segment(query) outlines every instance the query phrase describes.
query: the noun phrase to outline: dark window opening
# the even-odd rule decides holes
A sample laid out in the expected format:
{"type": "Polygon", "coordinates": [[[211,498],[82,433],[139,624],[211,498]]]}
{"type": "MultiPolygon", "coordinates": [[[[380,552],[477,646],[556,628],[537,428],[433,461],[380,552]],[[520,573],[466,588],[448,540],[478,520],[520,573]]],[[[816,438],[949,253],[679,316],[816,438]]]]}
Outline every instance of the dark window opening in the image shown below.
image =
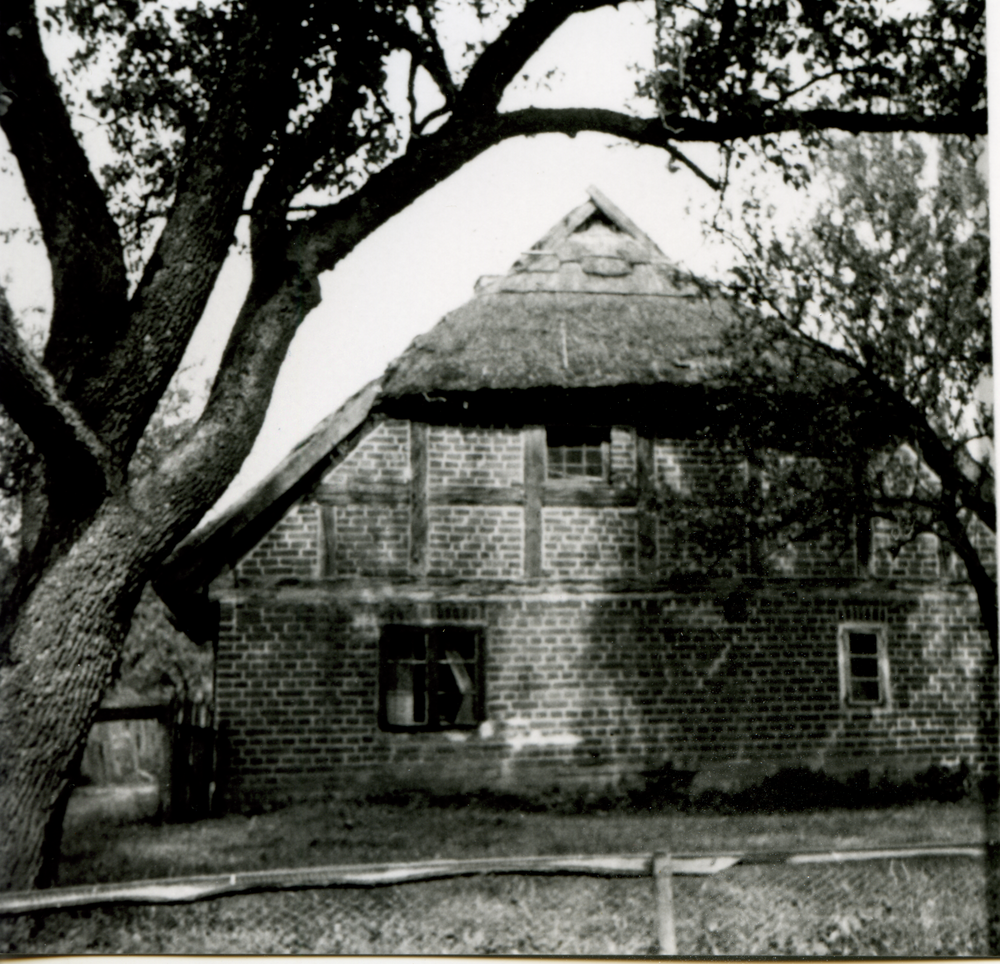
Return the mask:
{"type": "Polygon", "coordinates": [[[380,728],[390,730],[433,730],[473,727],[484,719],[483,667],[484,661],[483,635],[480,630],[454,626],[422,627],[391,625],[384,628],[380,644],[380,695],[379,708],[380,728]]]}
{"type": "Polygon", "coordinates": [[[547,430],[547,475],[549,479],[607,478],[610,455],[610,429],[605,427],[549,426],[547,430]]]}
{"type": "Polygon", "coordinates": [[[850,660],[850,681],[852,701],[877,703],[881,701],[877,647],[877,637],[872,633],[853,633],[849,633],[850,660]]]}
{"type": "Polygon", "coordinates": [[[888,668],[884,642],[884,630],[877,628],[843,626],[840,635],[843,695],[847,703],[858,705],[884,705],[887,701],[888,668]]]}

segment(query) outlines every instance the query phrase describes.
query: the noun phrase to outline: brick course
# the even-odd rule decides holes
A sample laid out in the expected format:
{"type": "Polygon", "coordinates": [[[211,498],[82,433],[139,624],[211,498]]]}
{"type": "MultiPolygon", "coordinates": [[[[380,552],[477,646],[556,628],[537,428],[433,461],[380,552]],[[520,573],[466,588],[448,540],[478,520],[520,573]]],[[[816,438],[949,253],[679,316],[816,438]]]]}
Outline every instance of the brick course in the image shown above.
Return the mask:
{"type": "Polygon", "coordinates": [[[315,578],[318,574],[320,562],[320,525],[318,508],[315,504],[301,503],[292,507],[263,540],[241,559],[236,568],[237,575],[242,580],[262,579],[269,581],[291,577],[301,579],[315,578]]]}
{"type": "MultiPolygon", "coordinates": [[[[636,574],[635,510],[628,508],[547,506],[543,511],[544,569],[555,578],[622,578],[636,574]]],[[[523,510],[516,507],[431,507],[428,546],[432,574],[476,578],[520,578],[524,560],[512,558],[517,545],[523,550],[523,510]]],[[[431,494],[451,484],[511,491],[524,484],[523,446],[520,430],[505,428],[457,428],[432,426],[428,433],[428,486],[431,494]]],[[[405,574],[411,527],[410,509],[405,499],[390,505],[364,504],[335,507],[336,575],[349,577],[405,574]]],[[[318,507],[308,499],[293,507],[276,527],[238,563],[238,577],[251,580],[309,579],[321,571],[323,543],[318,507]]],[[[655,440],[657,482],[668,493],[718,496],[742,472],[737,459],[701,439],[655,440]]],[[[323,483],[346,492],[359,486],[403,486],[410,478],[408,422],[388,421],[379,424],[323,483]]],[[[932,535],[923,534],[894,554],[890,548],[897,536],[884,520],[874,520],[869,572],[882,578],[963,580],[964,568],[932,535]]],[[[711,570],[716,574],[736,574],[747,570],[747,551],[742,547],[719,560],[693,537],[690,519],[672,519],[669,504],[658,522],[659,574],[662,578],[711,570]]],[[[855,574],[855,553],[825,539],[798,543],[766,552],[768,572],[775,576],[823,577],[855,574]]],[[[618,426],[612,430],[611,485],[628,487],[635,484],[635,432],[618,426]]],[[[992,533],[975,531],[993,570],[992,533]]]]}
{"type": "Polygon", "coordinates": [[[635,509],[621,509],[581,507],[543,508],[543,567],[546,574],[559,578],[569,578],[587,576],[608,576],[617,577],[635,574],[636,549],[635,509]]]}
{"type": "Polygon", "coordinates": [[[409,510],[407,506],[361,505],[335,506],[334,511],[335,532],[334,537],[335,547],[334,558],[337,576],[382,576],[403,575],[407,573],[409,549],[409,510]]]}
{"type": "Polygon", "coordinates": [[[428,575],[432,577],[449,577],[474,579],[519,578],[523,573],[523,510],[516,508],[480,506],[431,506],[428,511],[429,525],[428,550],[428,575]]]}
{"type": "Polygon", "coordinates": [[[431,489],[453,484],[498,487],[509,487],[523,482],[523,446],[520,430],[507,428],[492,428],[433,426],[428,430],[428,481],[431,489]]]}
{"type": "Polygon", "coordinates": [[[914,770],[933,763],[982,765],[979,712],[992,698],[974,601],[964,592],[940,590],[916,596],[897,593],[874,604],[887,626],[892,699],[887,707],[848,708],[840,704],[837,626],[858,610],[852,597],[798,587],[770,588],[751,596],[746,623],[728,623],[721,598],[701,593],[523,599],[453,600],[457,614],[472,605],[487,628],[486,688],[488,721],[472,733],[385,733],[377,729],[378,635],[385,622],[411,619],[405,598],[393,604],[352,596],[231,600],[223,608],[218,661],[219,711],[230,735],[236,781],[229,792],[241,797],[363,780],[402,786],[508,786],[530,781],[612,780],[667,763],[699,773],[704,784],[736,785],[785,765],[819,765],[833,772],[914,770]]]}
{"type": "Polygon", "coordinates": [[[406,482],[409,478],[409,422],[387,419],[375,427],[347,457],[339,466],[327,473],[323,480],[325,484],[345,487],[350,484],[386,484],[406,482]]]}

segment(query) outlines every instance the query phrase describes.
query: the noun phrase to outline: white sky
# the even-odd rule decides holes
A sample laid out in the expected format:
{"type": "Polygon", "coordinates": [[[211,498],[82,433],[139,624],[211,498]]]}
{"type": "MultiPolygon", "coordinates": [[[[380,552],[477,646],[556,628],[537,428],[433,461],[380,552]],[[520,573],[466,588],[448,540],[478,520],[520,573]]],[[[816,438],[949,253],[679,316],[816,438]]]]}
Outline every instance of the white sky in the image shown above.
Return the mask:
{"type": "MultiPolygon", "coordinates": [[[[586,188],[594,183],[643,228],[670,257],[695,270],[712,273],[715,256],[703,246],[699,210],[716,202],[711,190],[688,171],[668,173],[666,154],[653,148],[638,148],[601,135],[583,134],[573,138],[555,134],[509,141],[487,152],[422,197],[359,246],[321,281],[323,300],[300,327],[276,385],[274,399],[256,445],[219,507],[223,506],[264,476],[316,423],[383,370],[419,334],[429,329],[448,311],[470,299],[478,276],[505,273],[516,259],[570,210],[587,200],[586,188]]],[[[500,108],[578,106],[620,108],[633,92],[636,75],[624,65],[652,62],[652,34],[644,12],[631,5],[575,16],[538,53],[527,69],[535,78],[558,66],[549,88],[523,82],[509,92],[500,108]]],[[[226,333],[223,325],[209,322],[216,312],[211,309],[189,351],[189,362],[207,355],[210,369],[221,354],[226,333]]],[[[249,279],[246,269],[234,264],[221,280],[216,299],[219,316],[231,318],[249,279]]],[[[716,172],[715,148],[694,145],[690,152],[711,174],[716,172]]]]}
{"type": "MultiPolygon", "coordinates": [[[[385,368],[418,335],[433,326],[442,315],[470,298],[479,275],[506,273],[513,261],[563,216],[586,199],[586,187],[594,183],[654,239],[668,257],[705,276],[718,275],[727,261],[702,238],[701,221],[718,203],[709,188],[685,169],[670,174],[664,152],[622,144],[602,135],[582,134],[572,139],[558,134],[509,141],[487,152],[421,198],[360,245],[335,270],[321,277],[323,302],[302,324],[283,366],[263,429],[244,467],[217,508],[221,508],[259,481],[314,425],[385,368]]],[[[636,75],[627,65],[652,63],[652,33],[641,8],[626,5],[574,16],[538,53],[527,68],[533,77],[542,77],[552,66],[559,69],[547,87],[521,82],[507,94],[502,109],[529,106],[594,106],[620,109],[633,92],[636,75]]],[[[200,385],[213,375],[249,279],[246,263],[231,257],[185,359],[189,383],[200,385]]],[[[0,271],[15,309],[48,303],[48,271],[42,249],[11,245],[0,271]]],[[[15,174],[0,179],[3,225],[31,223],[31,211],[15,174]]],[[[717,174],[716,150],[710,145],[690,145],[685,150],[708,173],[717,174]]],[[[792,195],[789,212],[805,203],[792,195]]]]}

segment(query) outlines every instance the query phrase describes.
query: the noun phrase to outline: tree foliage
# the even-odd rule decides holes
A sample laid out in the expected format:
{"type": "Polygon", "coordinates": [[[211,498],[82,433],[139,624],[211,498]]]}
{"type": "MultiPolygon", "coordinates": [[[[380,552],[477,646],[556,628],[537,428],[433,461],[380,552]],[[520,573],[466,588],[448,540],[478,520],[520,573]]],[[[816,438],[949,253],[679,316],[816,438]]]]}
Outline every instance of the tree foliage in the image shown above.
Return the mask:
{"type": "Polygon", "coordinates": [[[831,126],[850,131],[903,129],[888,120],[892,115],[929,116],[938,110],[959,114],[985,108],[984,92],[978,78],[985,76],[984,4],[931,0],[902,15],[880,0],[798,2],[788,0],[742,3],[737,0],[657,0],[657,69],[647,80],[643,89],[655,98],[668,131],[694,117],[709,124],[726,118],[731,126],[764,123],[751,145],[728,144],[727,159],[739,162],[751,147],[781,169],[787,180],[800,184],[810,176],[810,166],[789,153],[787,141],[778,137],[791,120],[815,160],[815,149],[826,142],[825,133],[831,126]],[[862,116],[885,110],[887,124],[881,128],[827,122],[831,117],[862,116]]]}
{"type": "MultiPolygon", "coordinates": [[[[986,187],[976,167],[982,147],[964,138],[938,140],[933,158],[910,136],[878,135],[842,142],[821,163],[828,194],[807,225],[781,236],[771,223],[772,210],[754,198],[743,209],[743,260],[735,270],[732,295],[751,309],[731,333],[719,359],[719,387],[729,397],[715,431],[740,444],[759,484],[744,490],[740,533],[750,530],[779,544],[834,534],[846,551],[854,542],[856,521],[879,536],[893,555],[924,533],[931,533],[961,558],[977,590],[986,627],[996,642],[996,589],[988,556],[995,525],[992,404],[982,396],[992,368],[986,187]]],[[[709,524],[733,533],[731,518],[709,524]]]]}
{"type": "Polygon", "coordinates": [[[14,581],[4,588],[0,730],[4,885],[26,886],[39,880],[43,838],[58,824],[59,804],[100,697],[108,684],[138,595],[156,567],[224,491],[259,431],[283,357],[301,321],[320,302],[319,276],[420,195],[490,147],[517,135],[596,131],[663,148],[713,184],[679,149],[689,140],[731,145],[757,139],[774,156],[784,130],[985,132],[981,3],[927,3],[920,13],[895,19],[878,4],[847,0],[782,5],[771,0],[661,2],[657,16],[663,58],[643,90],[659,102],[616,111],[591,107],[499,109],[503,95],[531,58],[568,18],[607,6],[605,0],[525,0],[519,3],[446,0],[249,3],[139,0],[70,0],[37,8],[34,0],[8,0],[0,8],[0,121],[32,203],[52,270],[53,311],[42,357],[23,345],[4,299],[0,305],[0,402],[30,442],[36,462],[22,494],[21,546],[14,581]],[[241,225],[246,227],[252,278],[204,407],[190,429],[141,473],[128,472],[138,445],[185,352],[241,225]],[[77,122],[97,111],[109,157],[88,157],[77,122]],[[78,48],[66,68],[49,62],[43,37],[75,38],[78,48]],[[391,63],[405,63],[410,81],[401,95],[388,80],[391,63]],[[472,24],[472,34],[445,39],[458,22],[472,24]]]}

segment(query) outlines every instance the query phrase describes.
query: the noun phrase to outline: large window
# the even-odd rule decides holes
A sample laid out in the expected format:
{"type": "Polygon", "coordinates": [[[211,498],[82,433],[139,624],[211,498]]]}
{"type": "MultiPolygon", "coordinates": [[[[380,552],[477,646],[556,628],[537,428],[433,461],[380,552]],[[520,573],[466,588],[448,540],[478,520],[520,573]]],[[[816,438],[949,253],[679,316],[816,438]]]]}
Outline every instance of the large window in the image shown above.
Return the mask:
{"type": "Polygon", "coordinates": [[[875,706],[886,705],[889,701],[889,672],[886,645],[886,632],[884,624],[854,623],[840,624],[838,636],[842,700],[848,705],[859,706],[875,706]]]}
{"type": "Polygon", "coordinates": [[[483,665],[485,661],[482,630],[458,626],[421,627],[390,625],[384,628],[380,643],[381,662],[379,720],[381,728],[389,730],[433,730],[472,727],[484,719],[483,665]]]}
{"type": "Polygon", "coordinates": [[[548,426],[546,430],[547,436],[547,475],[548,479],[607,478],[610,459],[610,429],[605,427],[548,426]]]}

